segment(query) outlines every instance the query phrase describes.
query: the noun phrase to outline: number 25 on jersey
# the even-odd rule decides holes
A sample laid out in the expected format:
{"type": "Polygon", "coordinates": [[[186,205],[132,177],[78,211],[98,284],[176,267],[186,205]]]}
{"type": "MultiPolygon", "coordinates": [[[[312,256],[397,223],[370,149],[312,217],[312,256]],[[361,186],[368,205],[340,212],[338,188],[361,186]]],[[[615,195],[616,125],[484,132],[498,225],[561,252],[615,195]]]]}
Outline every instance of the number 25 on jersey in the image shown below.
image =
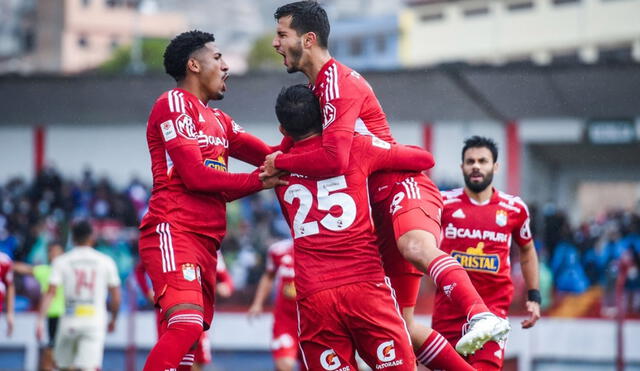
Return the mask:
{"type": "MultiPolygon", "coordinates": [[[[346,193],[342,192],[336,192],[347,188],[346,180],[344,176],[339,176],[333,178],[317,181],[317,210],[326,212],[319,222],[324,228],[333,231],[340,231],[346,229],[354,223],[356,216],[356,205],[354,199],[346,193]],[[341,214],[338,216],[331,215],[330,211],[333,206],[337,206],[341,208],[341,214]]],[[[288,204],[293,204],[294,200],[299,199],[300,203],[293,220],[294,238],[306,237],[320,232],[317,220],[305,222],[314,204],[314,196],[308,188],[300,184],[293,184],[287,188],[284,195],[284,199],[288,204]]]]}

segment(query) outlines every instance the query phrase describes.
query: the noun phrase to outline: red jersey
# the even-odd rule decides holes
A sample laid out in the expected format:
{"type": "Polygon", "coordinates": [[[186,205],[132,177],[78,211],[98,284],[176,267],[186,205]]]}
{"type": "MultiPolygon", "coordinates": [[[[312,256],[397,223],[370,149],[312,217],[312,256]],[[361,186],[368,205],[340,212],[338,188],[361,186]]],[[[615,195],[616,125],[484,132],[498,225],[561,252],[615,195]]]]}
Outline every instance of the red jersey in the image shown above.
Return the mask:
{"type": "Polygon", "coordinates": [[[266,271],[275,275],[277,283],[276,295],[274,312],[274,316],[286,315],[291,318],[295,318],[296,314],[296,307],[295,303],[296,295],[296,291],[294,281],[295,276],[294,269],[293,240],[285,240],[273,244],[268,248],[266,263],[266,271]]]}
{"type": "MultiPolygon", "coordinates": [[[[289,224],[294,241],[295,269],[295,283],[298,299],[302,299],[318,291],[360,281],[382,280],[384,275],[373,231],[367,187],[367,177],[376,170],[399,168],[416,171],[433,166],[433,158],[427,151],[401,146],[393,146],[376,138],[368,137],[355,137],[353,142],[348,170],[341,175],[332,178],[310,177],[293,173],[286,178],[290,185],[275,189],[285,217],[289,224]]],[[[317,136],[296,142],[289,153],[303,155],[322,147],[322,136],[317,136]]]]}
{"type": "MultiPolygon", "coordinates": [[[[440,248],[459,261],[466,270],[477,291],[492,311],[499,310],[505,313],[495,313],[504,317],[513,295],[513,287],[510,274],[510,247],[513,241],[521,247],[531,241],[529,213],[526,204],[518,197],[512,196],[494,189],[492,197],[484,204],[480,204],[469,198],[462,188],[442,192],[444,204],[442,216],[443,237],[440,248]]],[[[455,310],[442,309],[453,306],[440,289],[436,295],[436,308],[433,312],[440,316],[449,313],[455,313],[455,310]]]]}
{"type": "Polygon", "coordinates": [[[2,311],[8,286],[13,283],[13,264],[12,260],[9,256],[2,252],[0,252],[0,312],[2,311]]]}
{"type": "Polygon", "coordinates": [[[211,237],[219,241],[223,238],[226,228],[226,202],[262,189],[257,172],[249,174],[232,174],[227,172],[228,157],[231,156],[255,165],[260,165],[271,149],[258,139],[247,133],[226,114],[220,110],[208,107],[192,94],[183,89],[173,89],[161,95],[152,108],[147,127],[147,140],[150,153],[153,177],[153,187],[148,212],[142,220],[141,228],[167,222],[173,227],[211,237]]]}
{"type": "MultiPolygon", "coordinates": [[[[397,144],[391,133],[386,116],[371,86],[359,73],[331,58],[322,68],[312,88],[319,100],[323,115],[323,139],[322,146],[303,156],[297,156],[293,153],[280,155],[274,161],[277,168],[306,175],[324,177],[340,175],[348,167],[349,153],[354,134],[372,136],[391,144],[397,144]]],[[[369,187],[374,202],[388,198],[391,185],[403,180],[408,176],[407,172],[380,172],[372,175],[369,181],[369,187]]],[[[427,176],[419,175],[420,181],[430,186],[431,192],[439,198],[438,189],[427,176]]]]}

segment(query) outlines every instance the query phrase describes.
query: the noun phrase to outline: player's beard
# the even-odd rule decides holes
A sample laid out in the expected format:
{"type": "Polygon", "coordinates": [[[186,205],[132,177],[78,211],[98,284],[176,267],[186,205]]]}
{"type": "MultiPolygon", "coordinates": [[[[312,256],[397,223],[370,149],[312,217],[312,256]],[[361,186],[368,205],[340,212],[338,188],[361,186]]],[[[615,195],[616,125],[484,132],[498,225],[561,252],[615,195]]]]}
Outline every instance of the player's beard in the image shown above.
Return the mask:
{"type": "Polygon", "coordinates": [[[479,193],[483,191],[492,184],[494,172],[492,171],[483,176],[483,180],[480,182],[475,182],[471,181],[471,177],[474,173],[468,174],[464,174],[464,179],[466,187],[470,189],[473,193],[479,193]]]}
{"type": "Polygon", "coordinates": [[[287,68],[287,73],[293,73],[301,71],[299,64],[303,53],[302,42],[300,41],[296,47],[290,49],[289,56],[287,57],[289,60],[289,65],[287,68]]]}

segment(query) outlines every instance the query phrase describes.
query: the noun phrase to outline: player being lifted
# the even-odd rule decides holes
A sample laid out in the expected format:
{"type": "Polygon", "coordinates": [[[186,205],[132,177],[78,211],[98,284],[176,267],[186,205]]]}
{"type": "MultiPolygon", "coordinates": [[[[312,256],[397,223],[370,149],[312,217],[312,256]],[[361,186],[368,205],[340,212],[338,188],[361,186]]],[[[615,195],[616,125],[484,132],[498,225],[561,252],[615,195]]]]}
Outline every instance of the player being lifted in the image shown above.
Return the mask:
{"type": "MultiPolygon", "coordinates": [[[[455,259],[438,249],[442,201],[437,187],[424,175],[414,172],[387,171],[373,174],[369,180],[369,189],[385,271],[397,293],[402,312],[410,330],[413,345],[420,362],[427,364],[445,340],[413,320],[413,311],[422,274],[429,273],[440,291],[445,287],[457,287],[447,295],[459,310],[469,318],[470,329],[455,347],[461,353],[472,353],[490,339],[498,339],[509,332],[509,322],[491,313],[471,283],[465,271],[455,259]]],[[[284,57],[284,63],[289,73],[301,71],[308,77],[310,86],[320,101],[323,117],[322,145],[305,154],[294,153],[282,154],[277,152],[267,157],[262,176],[273,176],[282,170],[307,176],[330,177],[343,173],[348,167],[354,134],[371,136],[395,144],[385,114],[372,89],[362,76],[332,58],[327,48],[330,25],[325,10],[314,1],[301,1],[284,5],[276,10],[277,30],[272,46],[284,57]]]]}
{"type": "MultiPolygon", "coordinates": [[[[521,323],[523,328],[531,328],[540,317],[540,301],[538,261],[529,226],[529,213],[526,205],[520,198],[503,193],[492,186],[493,176],[498,168],[498,153],[496,145],[491,139],[475,136],[466,140],[462,152],[462,162],[461,167],[465,184],[464,188],[443,192],[444,208],[442,219],[445,234],[440,248],[458,260],[467,271],[474,285],[491,311],[502,318],[506,318],[514,290],[510,274],[510,249],[512,240],[520,247],[521,264],[524,280],[529,291],[526,307],[531,317],[521,323]]],[[[445,293],[438,291],[436,297],[432,326],[453,343],[461,337],[460,327],[466,320],[465,316],[454,310],[445,293]]],[[[474,354],[468,357],[469,363],[480,371],[502,370],[504,351],[504,341],[490,341],[474,354]]]]}
{"type": "Polygon", "coordinates": [[[278,178],[258,179],[258,172],[247,174],[234,174],[226,172],[229,155],[258,166],[272,150],[261,141],[247,133],[224,112],[207,106],[208,101],[222,99],[226,90],[228,67],[215,43],[213,34],[193,30],[179,35],[170,42],[164,54],[165,71],[177,81],[177,87],[162,94],[154,104],[147,124],[147,140],[152,162],[153,186],[148,212],[141,222],[139,248],[140,257],[152,282],[156,305],[161,308],[165,320],[157,343],[149,354],[144,369],[153,371],[166,369],[189,370],[194,358],[193,353],[188,353],[204,330],[210,327],[213,316],[217,256],[216,252],[226,231],[226,202],[277,184],[278,178]]]}

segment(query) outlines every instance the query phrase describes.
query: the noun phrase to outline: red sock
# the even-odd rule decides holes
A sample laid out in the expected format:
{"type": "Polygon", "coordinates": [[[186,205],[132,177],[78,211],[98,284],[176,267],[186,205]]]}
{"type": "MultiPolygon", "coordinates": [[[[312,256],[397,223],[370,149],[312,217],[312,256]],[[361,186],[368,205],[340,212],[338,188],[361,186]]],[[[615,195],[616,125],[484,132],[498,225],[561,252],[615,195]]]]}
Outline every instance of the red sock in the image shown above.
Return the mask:
{"type": "Polygon", "coordinates": [[[478,313],[490,311],[471,282],[465,269],[455,259],[450,256],[445,254],[438,257],[432,261],[428,268],[429,274],[434,281],[438,289],[443,291],[447,297],[463,311],[469,318],[478,313]]]}
{"type": "Polygon", "coordinates": [[[177,371],[191,371],[194,363],[195,358],[195,354],[194,351],[191,351],[185,355],[181,361],[178,368],[177,367],[177,371]]]}
{"type": "Polygon", "coordinates": [[[447,341],[443,336],[436,331],[434,329],[427,339],[416,353],[417,360],[426,367],[433,370],[473,371],[475,369],[464,360],[447,341]]]}
{"type": "Polygon", "coordinates": [[[191,310],[181,310],[172,314],[168,320],[166,328],[156,344],[149,354],[144,367],[144,371],[157,371],[174,369],[178,368],[188,351],[199,338],[203,330],[203,319],[201,311],[191,310]]]}

